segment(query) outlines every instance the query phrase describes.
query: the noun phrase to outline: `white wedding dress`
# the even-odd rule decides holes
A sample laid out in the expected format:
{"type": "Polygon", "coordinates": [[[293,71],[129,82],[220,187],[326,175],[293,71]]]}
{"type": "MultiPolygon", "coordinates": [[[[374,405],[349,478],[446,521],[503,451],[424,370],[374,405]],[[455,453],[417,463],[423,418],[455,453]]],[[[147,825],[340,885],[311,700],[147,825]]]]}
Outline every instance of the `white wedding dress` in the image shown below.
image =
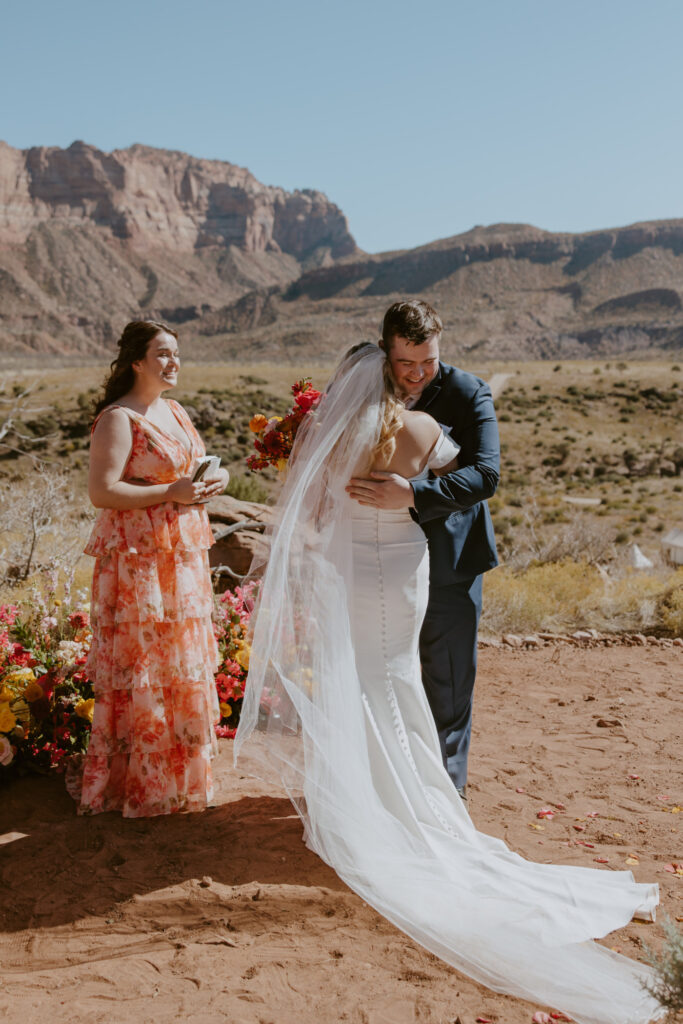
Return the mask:
{"type": "MultiPolygon", "coordinates": [[[[426,538],[407,510],[382,511],[362,506],[345,496],[344,485],[377,435],[382,389],[371,354],[340,370],[316,416],[316,424],[302,439],[282,498],[257,612],[250,671],[235,753],[241,767],[268,778],[270,768],[287,789],[304,822],[306,842],[361,897],[432,952],[486,986],[564,1011],[580,1024],[643,1024],[664,1014],[641,984],[653,981],[650,969],[588,941],[627,924],[635,913],[651,917],[658,900],[657,885],[637,884],[630,873],[526,862],[500,840],[478,833],[443,766],[438,738],[421,682],[417,639],[427,603],[429,570],[426,538]]],[[[430,458],[431,464],[450,462],[449,441],[443,440],[430,458]]]]}

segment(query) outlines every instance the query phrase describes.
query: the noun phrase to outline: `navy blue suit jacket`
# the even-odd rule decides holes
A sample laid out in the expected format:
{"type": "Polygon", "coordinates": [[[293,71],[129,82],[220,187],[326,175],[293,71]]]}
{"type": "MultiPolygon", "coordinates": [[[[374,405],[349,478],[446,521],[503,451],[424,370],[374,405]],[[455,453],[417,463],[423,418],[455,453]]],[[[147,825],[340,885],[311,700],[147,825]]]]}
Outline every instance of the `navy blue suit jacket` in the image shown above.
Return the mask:
{"type": "Polygon", "coordinates": [[[500,449],[497,423],[490,388],[485,382],[472,374],[440,362],[437,375],[424,391],[414,408],[427,412],[441,424],[451,428],[450,436],[461,448],[458,469],[443,476],[413,481],[414,501],[413,517],[423,529],[427,537],[430,551],[430,581],[432,585],[443,586],[476,576],[498,564],[492,521],[486,500],[494,494],[498,485],[500,468],[500,449]]]}

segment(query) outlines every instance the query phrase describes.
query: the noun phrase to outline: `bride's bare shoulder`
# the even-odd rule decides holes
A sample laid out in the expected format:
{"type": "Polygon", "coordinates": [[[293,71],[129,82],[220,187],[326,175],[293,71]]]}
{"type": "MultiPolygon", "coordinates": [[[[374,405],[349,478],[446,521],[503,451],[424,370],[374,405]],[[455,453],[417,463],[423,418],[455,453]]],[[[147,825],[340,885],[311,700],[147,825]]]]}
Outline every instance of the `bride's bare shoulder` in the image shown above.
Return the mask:
{"type": "Polygon", "coordinates": [[[403,416],[403,428],[412,436],[419,440],[427,442],[435,443],[441,431],[440,427],[436,420],[427,413],[415,410],[406,410],[403,416]]]}

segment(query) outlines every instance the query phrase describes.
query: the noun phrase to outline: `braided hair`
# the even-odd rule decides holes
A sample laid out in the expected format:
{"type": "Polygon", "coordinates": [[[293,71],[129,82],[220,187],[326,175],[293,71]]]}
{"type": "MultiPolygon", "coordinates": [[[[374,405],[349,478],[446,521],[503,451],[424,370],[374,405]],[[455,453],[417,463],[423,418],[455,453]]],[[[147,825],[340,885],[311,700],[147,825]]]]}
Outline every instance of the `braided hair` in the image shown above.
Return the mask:
{"type": "Polygon", "coordinates": [[[178,333],[164,323],[150,320],[136,320],[127,324],[118,342],[119,354],[110,366],[110,373],[104,381],[102,396],[93,403],[93,420],[107,406],[114,402],[134,387],[135,373],[132,364],[144,358],[150,343],[158,334],[165,332],[178,339],[178,333]]]}
{"type": "MultiPolygon", "coordinates": [[[[403,413],[405,409],[404,403],[398,396],[389,360],[385,358],[382,370],[383,375],[384,393],[382,399],[382,416],[379,436],[373,448],[368,454],[367,471],[377,462],[384,465],[388,464],[396,448],[396,436],[403,425],[403,413]]],[[[361,342],[350,348],[343,356],[342,363],[356,353],[364,349],[373,349],[377,347],[369,342],[361,342]]]]}

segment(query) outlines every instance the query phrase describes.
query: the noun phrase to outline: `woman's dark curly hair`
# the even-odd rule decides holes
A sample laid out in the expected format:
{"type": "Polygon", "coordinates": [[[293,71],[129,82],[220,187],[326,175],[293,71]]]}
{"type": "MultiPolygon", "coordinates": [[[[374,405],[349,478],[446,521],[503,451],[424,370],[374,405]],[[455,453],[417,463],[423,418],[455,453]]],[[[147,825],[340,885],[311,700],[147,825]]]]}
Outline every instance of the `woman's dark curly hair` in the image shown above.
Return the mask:
{"type": "Polygon", "coordinates": [[[116,359],[111,363],[109,376],[104,380],[102,396],[93,403],[93,420],[106,407],[128,392],[134,386],[135,374],[132,364],[144,358],[150,343],[158,334],[165,332],[178,339],[177,332],[162,322],[148,320],[144,321],[133,321],[127,324],[118,342],[119,353],[116,359]]]}

